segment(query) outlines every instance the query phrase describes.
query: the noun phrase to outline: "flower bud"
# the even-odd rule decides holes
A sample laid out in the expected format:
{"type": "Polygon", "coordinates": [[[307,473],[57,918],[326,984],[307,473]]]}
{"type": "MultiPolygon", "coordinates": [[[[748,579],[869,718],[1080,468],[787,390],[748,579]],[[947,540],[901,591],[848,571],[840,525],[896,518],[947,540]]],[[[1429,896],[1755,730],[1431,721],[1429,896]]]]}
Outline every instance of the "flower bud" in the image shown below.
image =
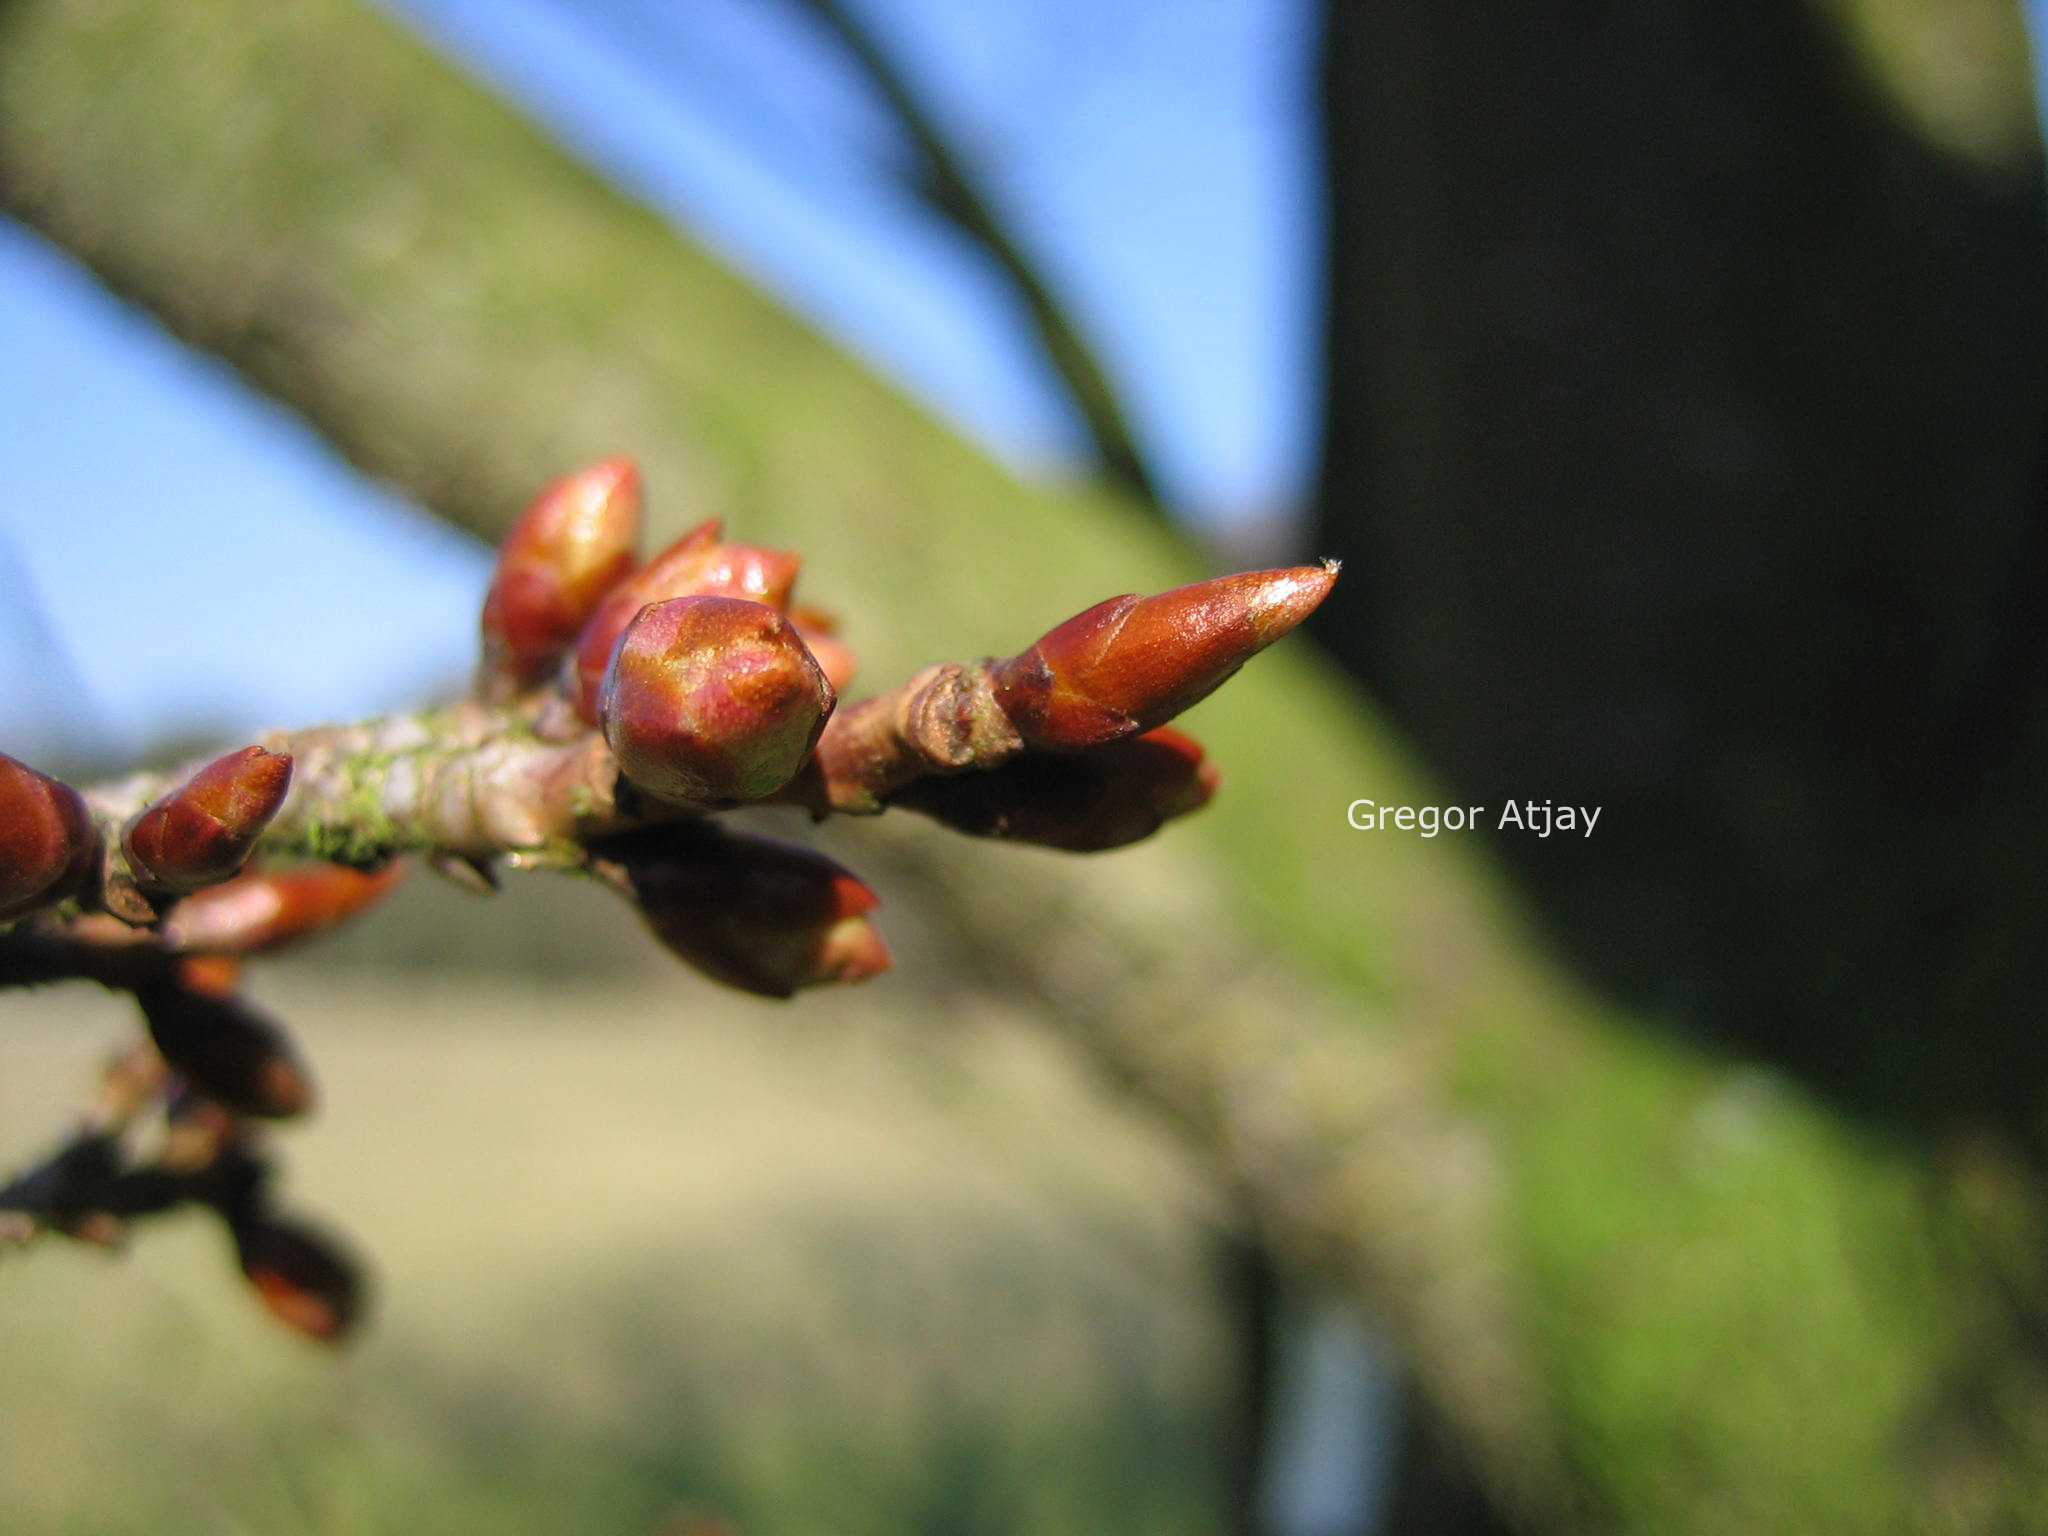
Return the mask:
{"type": "Polygon", "coordinates": [[[1030,843],[1075,852],[1101,851],[1140,841],[1170,819],[1200,808],[1212,798],[1220,779],[1197,742],[1169,726],[1079,753],[1027,752],[991,770],[915,780],[888,798],[890,805],[920,812],[966,834],[1030,843]]]}
{"type": "Polygon", "coordinates": [[[0,753],[0,923],[68,897],[84,879],[98,844],[90,812],[72,787],[0,753]]]}
{"type": "Polygon", "coordinates": [[[249,954],[286,946],[349,920],[383,899],[402,880],[405,864],[397,860],[369,873],[343,865],[317,864],[276,871],[254,870],[181,899],[161,929],[165,941],[173,950],[249,954]]]}
{"type": "Polygon", "coordinates": [[[254,1212],[231,1224],[240,1268],[273,1314],[287,1325],[324,1343],[343,1339],[361,1315],[365,1289],[357,1266],[332,1238],[305,1225],[254,1212]]]}
{"type": "Polygon", "coordinates": [[[1051,750],[1079,750],[1149,731],[1206,697],[1254,654],[1291,631],[1319,605],[1337,578],[1336,564],[1232,575],[1143,598],[1134,595],[1111,599],[1059,625],[1022,654],[992,666],[996,698],[1029,745],[1051,750]]]}
{"type": "Polygon", "coordinates": [[[791,553],[721,542],[722,524],[714,519],[698,525],[610,593],[577,641],[572,691],[580,716],[595,725],[603,676],[619,637],[645,606],[687,596],[714,596],[748,600],[780,611],[786,608],[801,560],[791,553]]]}
{"type": "Polygon", "coordinates": [[[604,678],[599,709],[604,735],[625,776],[644,791],[671,801],[708,805],[760,799],[786,784],[802,767],[837,699],[831,686],[787,619],[766,605],[738,599],[697,595],[658,603],[643,610],[620,638],[604,678]]]}
{"type": "Polygon", "coordinates": [[[175,895],[225,881],[242,867],[262,831],[285,802],[294,763],[290,755],[252,746],[212,762],[133,819],[124,839],[124,848],[139,878],[158,890],[175,895]]]}
{"type": "Polygon", "coordinates": [[[839,627],[835,618],[822,610],[800,605],[789,609],[789,618],[798,635],[819,665],[836,694],[844,694],[857,671],[857,661],[853,651],[839,636],[839,627]]]}
{"type": "Polygon", "coordinates": [[[785,999],[800,988],[866,979],[892,964],[886,945],[868,916],[880,901],[863,881],[821,853],[758,836],[731,832],[707,822],[677,824],[608,841],[594,850],[632,897],[656,937],[675,954],[715,980],[760,995],[785,999]]]}
{"type": "Polygon", "coordinates": [[[575,639],[568,689],[580,717],[588,724],[597,724],[598,697],[607,664],[621,634],[642,609],[648,604],[690,594],[696,581],[716,564],[722,528],[722,521],[712,517],[695,526],[610,590],[575,639]]]}
{"type": "Polygon", "coordinates": [[[610,458],[547,485],[504,539],[482,616],[483,661],[480,693],[498,702],[548,680],[561,657],[610,591],[633,567],[641,517],[641,480],[635,463],[629,458],[610,458]]]}
{"type": "Polygon", "coordinates": [[[194,1088],[236,1113],[267,1118],[290,1118],[310,1109],[314,1096],[311,1079],[282,1029],[238,996],[191,990],[175,979],[148,982],[135,992],[155,1044],[166,1063],[194,1088]]]}

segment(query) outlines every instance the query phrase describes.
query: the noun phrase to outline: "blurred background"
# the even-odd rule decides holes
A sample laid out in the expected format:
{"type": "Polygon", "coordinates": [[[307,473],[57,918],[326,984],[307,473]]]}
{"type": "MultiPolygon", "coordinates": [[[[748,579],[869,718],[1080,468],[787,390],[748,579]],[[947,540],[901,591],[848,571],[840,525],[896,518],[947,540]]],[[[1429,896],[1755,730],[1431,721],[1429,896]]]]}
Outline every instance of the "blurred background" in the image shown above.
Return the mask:
{"type": "MultiPolygon", "coordinates": [[[[2048,1516],[2048,1157],[2043,992],[2048,251],[2027,15],[2001,0],[1648,0],[1598,9],[1245,0],[272,1],[4,0],[0,42],[0,747],[81,778],[283,724],[368,714],[462,691],[494,535],[544,478],[604,452],[642,458],[660,532],[721,512],[738,535],[806,551],[805,595],[842,611],[874,687],[927,660],[1005,650],[1096,598],[1251,562],[1343,557],[1320,648],[1267,658],[1193,718],[1230,783],[1199,828],[1100,862],[954,847],[890,827],[834,828],[826,844],[884,890],[900,970],[857,994],[775,1009],[682,978],[599,893],[535,880],[485,904],[417,877],[385,913],[261,982],[321,1070],[327,1112],[287,1146],[295,1187],[374,1257],[380,1297],[368,1338],[339,1363],[273,1333],[198,1228],[152,1232],[119,1262],[48,1248],[8,1260],[1,1454],[12,1530],[1258,1532],[2036,1530],[2048,1516]],[[1387,804],[1565,802],[1603,809],[1592,839],[1358,834],[1343,818],[1357,797],[1387,804]]],[[[3,1151],[32,1158],[129,1021],[102,997],[8,998],[3,1151]]]]}

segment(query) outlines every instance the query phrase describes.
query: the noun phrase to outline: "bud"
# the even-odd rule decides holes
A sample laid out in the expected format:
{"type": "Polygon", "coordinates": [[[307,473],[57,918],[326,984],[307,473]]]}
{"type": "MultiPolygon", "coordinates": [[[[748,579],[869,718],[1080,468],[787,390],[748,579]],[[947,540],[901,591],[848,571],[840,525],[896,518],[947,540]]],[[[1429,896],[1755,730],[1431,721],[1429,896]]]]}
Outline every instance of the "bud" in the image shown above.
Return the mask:
{"type": "Polygon", "coordinates": [[[97,1098],[89,1123],[98,1128],[117,1129],[128,1124],[163,1091],[166,1072],[160,1054],[146,1042],[137,1039],[110,1057],[102,1067],[97,1098]]]}
{"type": "Polygon", "coordinates": [[[1079,852],[1093,852],[1124,846],[1147,837],[1168,820],[1200,808],[1213,797],[1220,778],[1196,741],[1169,726],[1079,753],[1027,752],[990,770],[914,780],[889,797],[889,805],[923,813],[959,832],[1079,852]]]}
{"type": "Polygon", "coordinates": [[[219,1102],[189,1088],[172,1096],[165,1108],[165,1130],[155,1161],[157,1167],[172,1174],[192,1175],[213,1169],[221,1160],[224,1152],[238,1144],[243,1133],[239,1117],[219,1102]]]}
{"type": "Polygon", "coordinates": [[[676,824],[611,840],[593,850],[635,901],[654,935],[670,950],[714,980],[764,996],[786,998],[800,988],[866,979],[891,965],[888,948],[868,917],[880,900],[865,883],[831,859],[815,851],[701,822],[676,824]]]}
{"type": "Polygon", "coordinates": [[[237,1113],[268,1118],[289,1118],[307,1111],[315,1098],[311,1080],[283,1031],[240,997],[190,990],[175,979],[148,982],[135,991],[153,1040],[167,1064],[197,1090],[237,1113]]]}
{"type": "Polygon", "coordinates": [[[212,762],[133,819],[124,839],[124,848],[139,878],[158,890],[172,894],[185,893],[226,880],[242,867],[264,828],[283,805],[292,778],[292,756],[252,746],[212,762]]]}
{"type": "Polygon", "coordinates": [[[575,641],[569,691],[580,716],[589,724],[596,724],[598,696],[607,664],[620,636],[641,610],[648,604],[690,594],[696,581],[716,565],[723,524],[714,517],[699,523],[615,586],[603,598],[575,641]]]}
{"type": "Polygon", "coordinates": [[[76,790],[60,781],[0,753],[0,923],[68,897],[85,878],[98,841],[90,813],[76,790]]]}
{"type": "Polygon", "coordinates": [[[992,665],[996,698],[1029,745],[1051,750],[1077,750],[1136,735],[1162,724],[1207,696],[1254,654],[1291,631],[1319,605],[1337,578],[1336,564],[1226,576],[1144,599],[1134,595],[1111,599],[1057,626],[1021,655],[992,665]]]}
{"type": "Polygon", "coordinates": [[[800,565],[799,557],[785,552],[720,542],[721,522],[709,519],[692,530],[613,591],[587,625],[577,643],[573,694],[580,714],[588,723],[597,724],[599,696],[607,664],[622,633],[647,605],[690,596],[716,596],[757,602],[779,611],[785,609],[800,565]]]}
{"type": "Polygon", "coordinates": [[[280,871],[254,870],[181,899],[160,931],[166,943],[174,950],[249,954],[286,946],[348,920],[382,900],[402,880],[405,864],[395,861],[369,873],[339,864],[315,864],[280,871]]]}
{"type": "Polygon", "coordinates": [[[839,625],[833,616],[819,609],[799,605],[789,610],[791,624],[820,667],[836,694],[844,694],[858,670],[854,652],[839,636],[839,625]]]}
{"type": "Polygon", "coordinates": [[[272,1313],[289,1326],[324,1343],[338,1341],[350,1331],[362,1309],[364,1288],[358,1268],[332,1238],[303,1225],[257,1212],[231,1224],[239,1265],[272,1313]]]}
{"type": "Polygon", "coordinates": [[[641,481],[633,460],[613,457],[549,484],[505,537],[482,615],[483,658],[480,693],[497,702],[548,680],[560,659],[604,598],[633,568],[641,516],[641,481]]]}
{"type": "Polygon", "coordinates": [[[646,792],[673,801],[706,805],[761,799],[791,780],[809,757],[837,696],[788,620],[766,605],[738,599],[700,596],[675,599],[646,607],[621,636],[604,679],[599,710],[605,738],[626,777],[646,792]]]}

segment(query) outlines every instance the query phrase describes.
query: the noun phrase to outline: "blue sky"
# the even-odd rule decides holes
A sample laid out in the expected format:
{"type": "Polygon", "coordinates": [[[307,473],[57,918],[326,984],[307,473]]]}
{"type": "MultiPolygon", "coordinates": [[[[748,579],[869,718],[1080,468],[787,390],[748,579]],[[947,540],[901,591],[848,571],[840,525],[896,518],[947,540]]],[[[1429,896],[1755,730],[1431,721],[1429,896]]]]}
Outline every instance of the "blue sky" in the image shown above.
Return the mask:
{"type": "MultiPolygon", "coordinates": [[[[0,670],[0,749],[33,759],[63,746],[118,758],[174,732],[228,736],[269,724],[369,712],[452,687],[468,668],[487,555],[342,466],[307,428],[113,299],[33,234],[0,228],[0,670]]],[[[1312,418],[1313,234],[1308,0],[986,0],[863,0],[860,9],[933,100],[1101,346],[1173,499],[1209,523],[1286,508],[1306,483],[1312,418]]],[[[1027,472],[1058,473],[1078,448],[1072,422],[999,285],[902,187],[894,132],[833,47],[789,0],[606,0],[389,0],[391,8],[525,106],[586,160],[683,225],[1027,472]]]]}

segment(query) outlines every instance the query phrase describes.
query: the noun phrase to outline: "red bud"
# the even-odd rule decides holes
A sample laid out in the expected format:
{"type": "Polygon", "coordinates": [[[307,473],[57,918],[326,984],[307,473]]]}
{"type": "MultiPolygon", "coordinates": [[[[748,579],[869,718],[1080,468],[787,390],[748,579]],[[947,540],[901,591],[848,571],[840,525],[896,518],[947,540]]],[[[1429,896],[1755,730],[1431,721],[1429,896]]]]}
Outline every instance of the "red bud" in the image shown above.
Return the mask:
{"type": "Polygon", "coordinates": [[[346,921],[382,900],[401,881],[406,866],[395,861],[371,873],[335,864],[319,864],[278,871],[251,871],[181,899],[162,928],[163,938],[173,949],[247,954],[283,947],[346,921]]]}
{"type": "Polygon", "coordinates": [[[129,827],[123,845],[139,876],[162,891],[180,894],[218,883],[232,876],[246,860],[262,831],[285,802],[294,763],[290,755],[252,746],[209,763],[178,788],[139,814],[129,827]]]}
{"type": "Polygon", "coordinates": [[[577,641],[573,694],[580,714],[589,723],[597,723],[598,696],[607,664],[621,634],[646,605],[689,596],[718,596],[760,603],[779,611],[786,609],[801,561],[795,554],[753,546],[720,542],[721,523],[710,519],[689,532],[610,594],[577,641]]]}
{"type": "Polygon", "coordinates": [[[857,662],[853,651],[839,636],[839,626],[834,618],[821,610],[799,605],[789,610],[790,621],[837,695],[845,693],[857,671],[857,662]]]}
{"type": "Polygon", "coordinates": [[[0,923],[68,897],[84,879],[98,842],[89,810],[72,787],[0,753],[0,923]]]}
{"type": "Polygon", "coordinates": [[[576,639],[569,688],[578,713],[588,724],[597,724],[598,698],[606,666],[620,636],[644,606],[692,593],[696,582],[717,565],[722,522],[714,517],[699,523],[618,584],[602,600],[576,639]]]}
{"type": "Polygon", "coordinates": [[[880,903],[871,888],[836,862],[814,851],[696,821],[613,840],[597,850],[601,859],[615,867],[655,935],[670,950],[715,980],[760,995],[782,998],[801,988],[866,979],[891,965],[888,949],[867,915],[880,903]]]}
{"type": "Polygon", "coordinates": [[[173,980],[146,984],[136,992],[155,1044],[167,1064],[200,1092],[238,1113],[269,1118],[291,1118],[310,1109],[314,1095],[311,1080],[283,1030],[239,997],[191,990],[173,980]]]}
{"type": "Polygon", "coordinates": [[[1199,808],[1214,796],[1219,777],[1196,741],[1169,726],[1079,753],[1027,752],[991,770],[918,779],[891,795],[889,804],[917,811],[961,832],[1081,852],[1118,848],[1148,836],[1166,821],[1199,808]]]}
{"type": "Polygon", "coordinates": [[[628,458],[611,458],[548,485],[506,536],[482,614],[483,665],[481,690],[487,698],[502,699],[548,680],[558,661],[599,606],[605,594],[632,571],[641,515],[641,483],[636,465],[628,458]]]}
{"type": "Polygon", "coordinates": [[[1291,631],[1319,605],[1337,578],[1335,563],[1222,577],[1147,598],[1127,596],[1106,601],[1051,630],[1027,651],[994,667],[996,697],[1029,745],[1052,750],[1076,750],[1139,734],[1162,724],[1208,695],[1254,654],[1291,631]]]}
{"type": "Polygon", "coordinates": [[[334,1240],[303,1225],[256,1214],[236,1222],[231,1228],[241,1269],[273,1314],[286,1324],[317,1340],[334,1343],[346,1335],[361,1314],[364,1287],[356,1265],[344,1254],[334,1240]]]}
{"type": "Polygon", "coordinates": [[[604,680],[599,709],[605,737],[626,777],[648,793],[680,803],[718,804],[763,798],[791,780],[807,759],[836,701],[834,691],[787,619],[766,605],[737,599],[699,596],[674,599],[644,608],[619,640],[604,680]]]}

